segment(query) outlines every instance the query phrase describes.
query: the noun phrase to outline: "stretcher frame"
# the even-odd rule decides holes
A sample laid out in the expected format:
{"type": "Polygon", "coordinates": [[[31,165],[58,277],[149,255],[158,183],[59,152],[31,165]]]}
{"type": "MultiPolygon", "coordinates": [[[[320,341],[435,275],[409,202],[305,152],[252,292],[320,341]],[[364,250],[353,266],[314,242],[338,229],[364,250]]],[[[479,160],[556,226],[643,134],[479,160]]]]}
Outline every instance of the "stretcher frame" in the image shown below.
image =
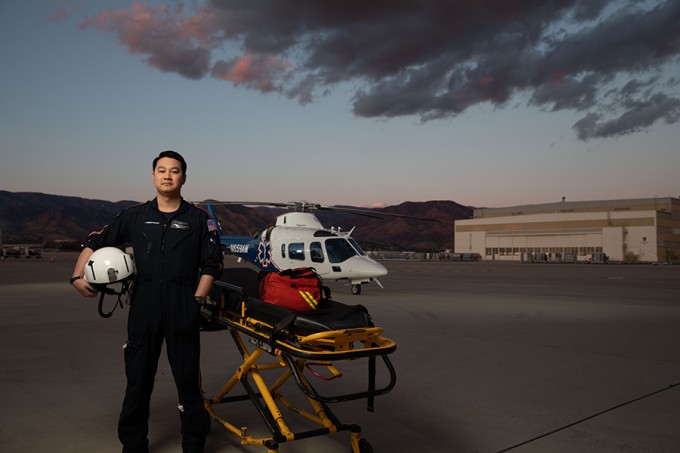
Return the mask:
{"type": "MultiPolygon", "coordinates": [[[[268,453],[278,452],[279,444],[346,431],[350,432],[351,452],[356,453],[372,453],[372,448],[366,439],[361,436],[361,429],[358,425],[341,423],[328,404],[366,398],[369,411],[373,411],[373,397],[389,393],[396,385],[396,372],[388,356],[396,350],[396,343],[382,336],[383,328],[373,326],[367,313],[368,325],[313,332],[297,320],[301,315],[247,296],[243,288],[221,281],[216,281],[211,295],[202,309],[202,316],[214,330],[228,330],[243,360],[220,391],[211,398],[205,400],[205,408],[214,421],[239,438],[242,445],[255,445],[265,447],[268,453]],[[368,389],[336,395],[321,395],[304,374],[305,367],[315,375],[325,380],[334,379],[338,373],[333,361],[351,361],[363,359],[368,361],[368,389]],[[216,405],[251,400],[270,434],[267,438],[249,435],[247,427],[224,418],[217,413],[216,405]],[[282,386],[292,378],[310,406],[309,410],[296,407],[284,396],[282,386]],[[289,426],[279,406],[283,406],[292,413],[316,424],[320,428],[295,432],[289,426]],[[389,382],[376,389],[376,359],[381,358],[389,375],[389,382]],[[332,376],[326,379],[314,371],[310,365],[326,367],[332,376]],[[279,376],[268,384],[263,375],[279,371],[279,376]],[[246,394],[232,395],[239,382],[246,394]]],[[[344,306],[351,310],[360,306],[344,306]]]]}

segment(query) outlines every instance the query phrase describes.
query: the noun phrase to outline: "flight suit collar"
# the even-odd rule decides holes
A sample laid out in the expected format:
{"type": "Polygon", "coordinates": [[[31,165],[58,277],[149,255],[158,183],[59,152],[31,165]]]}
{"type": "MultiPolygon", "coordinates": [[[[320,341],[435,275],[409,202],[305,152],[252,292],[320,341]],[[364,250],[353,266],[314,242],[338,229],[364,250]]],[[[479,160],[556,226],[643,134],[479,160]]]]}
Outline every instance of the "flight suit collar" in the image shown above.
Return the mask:
{"type": "MultiPolygon", "coordinates": [[[[181,201],[180,205],[177,211],[175,211],[175,214],[180,214],[184,212],[188,209],[190,205],[187,201],[182,198],[181,201]]],[[[154,198],[149,201],[150,206],[156,211],[162,214],[158,206],[158,202],[156,198],[154,198]]]]}

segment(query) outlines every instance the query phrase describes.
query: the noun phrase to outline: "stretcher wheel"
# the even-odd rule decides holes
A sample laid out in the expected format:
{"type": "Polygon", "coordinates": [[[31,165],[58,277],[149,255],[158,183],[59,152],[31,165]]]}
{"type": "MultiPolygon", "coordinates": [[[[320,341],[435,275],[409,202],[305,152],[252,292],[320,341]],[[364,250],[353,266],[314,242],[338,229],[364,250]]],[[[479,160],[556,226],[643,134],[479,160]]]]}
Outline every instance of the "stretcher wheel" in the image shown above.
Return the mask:
{"type": "Polygon", "coordinates": [[[359,453],[373,453],[373,449],[369,442],[364,438],[359,439],[359,453]]]}

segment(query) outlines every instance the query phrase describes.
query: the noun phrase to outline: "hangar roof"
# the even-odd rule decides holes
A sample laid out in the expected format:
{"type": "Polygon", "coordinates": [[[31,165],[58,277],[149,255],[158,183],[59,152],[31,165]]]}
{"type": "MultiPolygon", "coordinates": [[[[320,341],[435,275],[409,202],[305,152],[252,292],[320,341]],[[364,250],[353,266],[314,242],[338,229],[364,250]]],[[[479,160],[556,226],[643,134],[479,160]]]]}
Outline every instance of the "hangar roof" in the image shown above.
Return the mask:
{"type": "Polygon", "coordinates": [[[496,208],[479,208],[474,210],[473,218],[483,218],[546,213],[585,212],[630,211],[664,211],[671,212],[673,209],[680,210],[680,200],[676,198],[668,197],[657,198],[631,199],[607,200],[581,201],[568,202],[564,200],[560,202],[528,205],[524,205],[496,208]]]}

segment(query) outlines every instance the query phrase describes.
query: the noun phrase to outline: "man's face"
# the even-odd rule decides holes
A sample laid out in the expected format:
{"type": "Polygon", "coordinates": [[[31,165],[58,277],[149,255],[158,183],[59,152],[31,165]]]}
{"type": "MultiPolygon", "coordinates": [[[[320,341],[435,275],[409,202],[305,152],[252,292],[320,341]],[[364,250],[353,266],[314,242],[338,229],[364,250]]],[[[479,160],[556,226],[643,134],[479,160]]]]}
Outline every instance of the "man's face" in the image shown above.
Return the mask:
{"type": "Polygon", "coordinates": [[[176,195],[180,193],[181,189],[186,180],[186,176],[182,171],[181,163],[177,160],[169,157],[164,157],[159,159],[153,172],[152,175],[155,187],[159,194],[172,195],[176,195]]]}

